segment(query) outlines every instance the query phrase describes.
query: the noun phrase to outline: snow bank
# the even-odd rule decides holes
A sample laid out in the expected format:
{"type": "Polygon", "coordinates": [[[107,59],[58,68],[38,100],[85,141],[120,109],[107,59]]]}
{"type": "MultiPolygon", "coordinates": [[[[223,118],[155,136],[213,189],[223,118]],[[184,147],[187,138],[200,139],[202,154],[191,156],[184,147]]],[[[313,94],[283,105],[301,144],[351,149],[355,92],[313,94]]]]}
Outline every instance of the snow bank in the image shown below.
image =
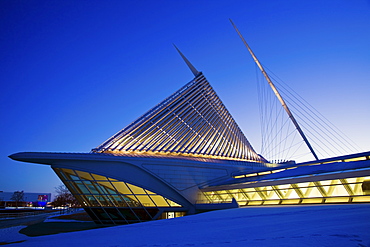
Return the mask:
{"type": "Polygon", "coordinates": [[[269,246],[282,246],[286,247],[293,246],[322,246],[349,247],[354,246],[359,247],[370,246],[370,204],[361,204],[363,205],[303,206],[265,207],[252,207],[217,211],[167,220],[155,221],[144,223],[90,230],[29,238],[24,242],[16,245],[17,247],[28,246],[28,247],[51,246],[55,247],[62,246],[110,246],[114,247],[141,246],[171,246],[175,247],[186,246],[269,246]]]}
{"type": "Polygon", "coordinates": [[[3,242],[9,243],[10,242],[20,241],[29,239],[30,237],[27,236],[19,233],[20,230],[26,227],[27,226],[13,226],[15,227],[4,228],[0,228],[0,243],[3,242]]]}

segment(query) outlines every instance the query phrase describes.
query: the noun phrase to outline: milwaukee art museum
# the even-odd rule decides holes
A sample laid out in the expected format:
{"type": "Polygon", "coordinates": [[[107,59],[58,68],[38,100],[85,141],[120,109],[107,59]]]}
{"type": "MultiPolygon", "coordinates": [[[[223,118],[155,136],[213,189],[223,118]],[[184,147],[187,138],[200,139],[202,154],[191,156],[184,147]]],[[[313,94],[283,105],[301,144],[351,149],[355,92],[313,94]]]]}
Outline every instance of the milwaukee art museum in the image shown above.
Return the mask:
{"type": "Polygon", "coordinates": [[[65,153],[23,152],[10,155],[11,159],[26,162],[49,165],[73,194],[97,224],[125,224],[177,217],[213,210],[250,206],[277,205],[303,205],[337,203],[359,203],[370,202],[370,152],[355,154],[303,163],[288,163],[278,164],[269,162],[255,151],[203,74],[197,71],[180,52],[182,56],[194,75],[192,80],[139,118],[88,153],[65,153]]]}

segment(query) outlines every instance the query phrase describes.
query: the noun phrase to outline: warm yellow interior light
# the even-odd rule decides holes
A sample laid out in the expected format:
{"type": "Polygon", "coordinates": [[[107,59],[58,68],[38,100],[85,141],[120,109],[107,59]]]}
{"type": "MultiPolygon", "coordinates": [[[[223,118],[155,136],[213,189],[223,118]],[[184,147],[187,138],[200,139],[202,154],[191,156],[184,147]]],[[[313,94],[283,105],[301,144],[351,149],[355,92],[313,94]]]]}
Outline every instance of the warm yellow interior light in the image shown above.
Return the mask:
{"type": "Polygon", "coordinates": [[[333,197],[331,198],[326,198],[325,201],[327,203],[344,203],[349,202],[350,197],[333,197]]]}
{"type": "Polygon", "coordinates": [[[271,173],[276,173],[286,170],[284,169],[280,169],[276,170],[272,170],[271,173]]]}
{"type": "Polygon", "coordinates": [[[285,204],[299,204],[300,203],[300,199],[289,199],[285,200],[281,200],[283,201],[280,203],[285,204]]]}
{"type": "Polygon", "coordinates": [[[267,172],[259,172],[258,175],[264,175],[271,174],[271,172],[269,171],[265,171],[267,172]]]}
{"type": "Polygon", "coordinates": [[[365,160],[368,158],[365,156],[361,157],[358,157],[344,160],[344,162],[359,161],[365,160]]]}
{"type": "Polygon", "coordinates": [[[318,203],[322,203],[323,201],[323,199],[321,198],[311,198],[309,199],[304,199],[303,198],[302,203],[306,204],[304,203],[313,203],[311,204],[316,203],[314,204],[318,203]]]}
{"type": "Polygon", "coordinates": [[[248,205],[260,205],[264,202],[262,201],[250,201],[249,200],[248,205]]]}
{"type": "Polygon", "coordinates": [[[245,177],[250,177],[257,176],[257,173],[254,173],[250,174],[246,174],[245,177]]]}
{"type": "MultiPolygon", "coordinates": [[[[282,204],[335,203],[368,202],[370,202],[369,192],[364,191],[367,185],[365,187],[363,182],[370,181],[370,176],[365,177],[360,177],[309,182],[300,183],[258,187],[244,188],[239,189],[205,192],[205,194],[208,194],[209,203],[215,203],[230,202],[233,198],[241,205],[282,204]]],[[[243,183],[245,186],[247,183],[243,183]]]]}
{"type": "Polygon", "coordinates": [[[370,196],[364,196],[360,197],[357,197],[353,198],[352,202],[370,202],[370,196]]]}

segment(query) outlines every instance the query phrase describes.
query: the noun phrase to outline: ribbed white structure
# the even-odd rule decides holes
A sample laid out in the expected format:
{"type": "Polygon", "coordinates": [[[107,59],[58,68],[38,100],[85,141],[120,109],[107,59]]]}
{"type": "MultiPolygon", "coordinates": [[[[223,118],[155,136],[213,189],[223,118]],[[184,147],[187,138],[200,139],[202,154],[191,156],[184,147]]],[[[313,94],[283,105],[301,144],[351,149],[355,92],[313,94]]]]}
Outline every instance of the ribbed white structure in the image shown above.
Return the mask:
{"type": "Polygon", "coordinates": [[[181,155],[200,156],[261,162],[263,159],[255,152],[242,132],[228,111],[202,73],[199,73],[195,78],[183,87],[125,128],[96,148],[92,152],[112,152],[116,153],[137,152],[148,152],[152,153],[181,155]]]}

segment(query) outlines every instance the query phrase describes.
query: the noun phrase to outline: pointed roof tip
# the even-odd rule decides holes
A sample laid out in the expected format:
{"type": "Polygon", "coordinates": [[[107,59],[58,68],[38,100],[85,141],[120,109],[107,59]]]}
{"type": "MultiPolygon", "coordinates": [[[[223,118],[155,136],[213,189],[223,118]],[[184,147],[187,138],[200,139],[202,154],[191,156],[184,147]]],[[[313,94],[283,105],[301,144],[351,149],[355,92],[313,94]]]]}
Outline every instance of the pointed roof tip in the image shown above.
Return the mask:
{"type": "Polygon", "coordinates": [[[239,32],[239,31],[234,23],[230,17],[229,20],[232,25],[237,32],[238,34],[239,32]]]}
{"type": "Polygon", "coordinates": [[[200,73],[190,62],[182,53],[175,44],[173,44],[176,49],[187,65],[192,72],[195,77],[200,73]]]}
{"type": "Polygon", "coordinates": [[[237,30],[237,28],[235,24],[234,23],[230,17],[229,20],[230,22],[234,28],[235,29],[237,30]]]}

